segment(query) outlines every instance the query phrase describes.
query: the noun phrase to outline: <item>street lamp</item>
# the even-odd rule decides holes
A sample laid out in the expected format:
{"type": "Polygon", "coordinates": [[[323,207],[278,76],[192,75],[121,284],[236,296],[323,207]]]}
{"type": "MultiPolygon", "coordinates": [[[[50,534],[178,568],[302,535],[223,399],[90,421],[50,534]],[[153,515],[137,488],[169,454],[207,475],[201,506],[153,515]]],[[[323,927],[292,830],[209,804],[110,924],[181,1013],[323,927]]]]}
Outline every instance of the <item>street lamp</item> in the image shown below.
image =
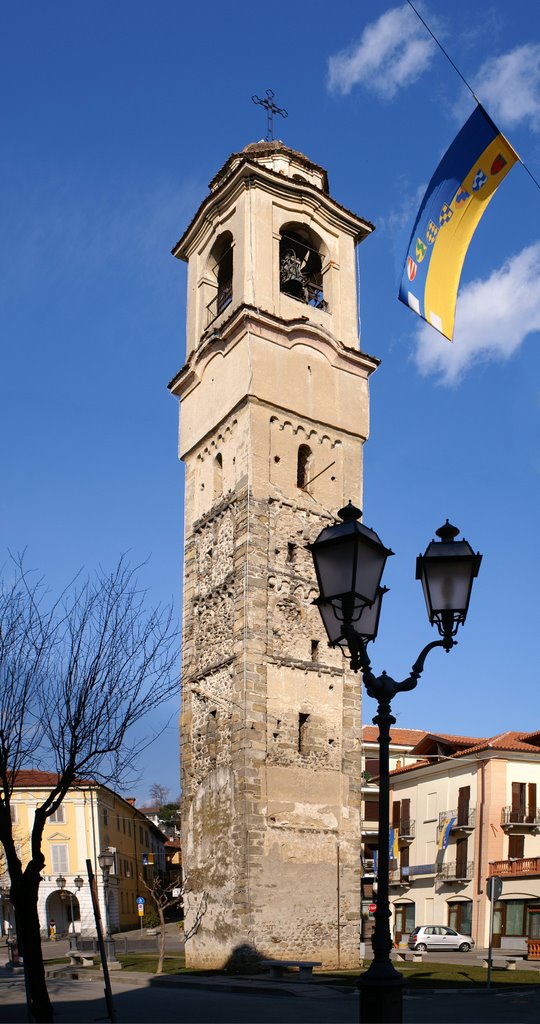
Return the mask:
{"type": "Polygon", "coordinates": [[[373,959],[369,968],[360,979],[361,1019],[372,1024],[401,1024],[403,977],[395,968],[390,958],[392,943],[390,931],[389,880],[389,844],[390,834],[389,811],[389,758],[390,728],[396,721],[391,712],[391,701],[397,693],[414,689],[423,670],[426,657],[433,648],[442,647],[448,653],[456,643],[457,628],[466,621],[473,580],[478,574],[482,555],[474,553],[467,540],[456,541],[459,531],[447,521],[437,532],[438,541],[431,541],[424,554],[417,559],[416,577],[422,581],[430,624],[437,626],[440,637],[424,647],[405,680],[397,682],[384,672],[378,677],[372,671],[366,645],[376,638],[383,596],[387,589],[380,585],[386,560],[392,552],[383,545],[376,533],[360,524],[361,512],[350,503],[337,514],[343,522],[324,528],[310,547],[313,558],[321,596],[316,600],[331,647],[339,646],[350,659],[353,671],[361,670],[368,694],[378,701],[377,715],[372,720],[379,728],[379,819],[377,908],[375,912],[375,927],[372,939],[373,959]]]}
{"type": "MultiPolygon", "coordinates": [[[[66,878],[60,874],[56,880],[57,887],[60,891],[60,898],[64,905],[68,894],[65,890],[66,884],[66,878]]],[[[69,893],[70,903],[70,922],[72,926],[72,932],[75,933],[73,899],[73,894],[71,890],[69,893]]],[[[79,891],[84,883],[82,878],[79,876],[73,880],[79,891]]]]}
{"type": "MultiPolygon", "coordinates": [[[[67,893],[65,892],[66,880],[64,876],[60,874],[56,879],[56,883],[57,887],[60,891],[60,899],[62,903],[65,909],[65,902],[67,897],[67,893]]],[[[64,918],[65,911],[63,909],[62,918],[64,918]]],[[[62,921],[62,928],[63,926],[63,919],[62,921]]],[[[68,928],[68,934],[69,932],[69,926],[68,928]]]]}
{"type": "Polygon", "coordinates": [[[109,879],[110,871],[114,864],[114,853],[109,848],[105,848],[98,856],[98,862],[103,874],[106,926],[106,935],[104,940],[106,952],[106,958],[108,962],[117,963],[116,958],[114,942],[111,936],[110,929],[109,896],[109,879]]]}
{"type": "MultiPolygon", "coordinates": [[[[77,938],[75,926],[74,909],[73,898],[73,894],[70,890],[70,904],[72,928],[72,934],[70,937],[70,949],[77,950],[77,938]]],[[[73,882],[77,890],[78,897],[80,896],[80,891],[84,883],[83,878],[79,875],[74,877],[73,882]]],[[[80,912],[80,903],[78,898],[79,912],[80,912]]]]}

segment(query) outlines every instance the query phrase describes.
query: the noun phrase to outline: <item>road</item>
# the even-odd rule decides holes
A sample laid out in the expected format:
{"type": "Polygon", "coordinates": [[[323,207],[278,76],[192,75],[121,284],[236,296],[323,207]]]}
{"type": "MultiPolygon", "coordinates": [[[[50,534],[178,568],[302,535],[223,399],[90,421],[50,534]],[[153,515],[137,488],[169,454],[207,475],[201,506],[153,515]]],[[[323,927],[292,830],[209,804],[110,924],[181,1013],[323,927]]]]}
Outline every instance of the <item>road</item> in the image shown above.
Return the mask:
{"type": "MultiPolygon", "coordinates": [[[[138,977],[129,978],[126,973],[120,981],[113,979],[114,1004],[119,1024],[160,1024],[253,1024],[358,1024],[358,995],[326,986],[314,990],[310,986],[295,982],[269,990],[254,983],[251,992],[247,984],[242,984],[243,991],[232,991],[223,985],[209,983],[203,988],[192,988],[181,982],[171,983],[138,977]]],[[[415,992],[404,997],[404,1024],[474,1024],[529,1024],[540,1019],[540,985],[529,989],[489,993],[485,991],[461,992],[415,992]]],[[[107,1020],[102,981],[79,981],[55,980],[48,982],[58,1024],[84,1023],[107,1020]]],[[[16,1024],[27,1021],[22,978],[1,977],[0,982],[0,1024],[16,1024]]]]}

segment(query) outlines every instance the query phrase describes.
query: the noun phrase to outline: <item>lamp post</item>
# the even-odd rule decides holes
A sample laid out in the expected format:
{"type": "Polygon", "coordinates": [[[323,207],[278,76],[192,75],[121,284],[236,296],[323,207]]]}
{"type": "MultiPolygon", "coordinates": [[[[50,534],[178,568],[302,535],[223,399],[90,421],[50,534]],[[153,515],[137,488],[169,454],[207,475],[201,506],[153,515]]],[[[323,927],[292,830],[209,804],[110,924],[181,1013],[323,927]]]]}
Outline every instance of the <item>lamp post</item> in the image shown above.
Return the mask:
{"type": "Polygon", "coordinates": [[[106,953],[106,958],[109,963],[117,963],[115,949],[114,941],[111,936],[110,929],[109,895],[110,891],[110,883],[109,881],[110,871],[114,864],[114,854],[108,847],[98,855],[98,862],[103,875],[105,908],[106,934],[104,942],[106,953]]]}
{"type": "MultiPolygon", "coordinates": [[[[70,890],[71,919],[72,923],[72,934],[69,939],[70,945],[70,949],[77,950],[77,938],[75,926],[74,911],[73,898],[73,894],[70,890]]],[[[80,913],[80,903],[79,901],[80,891],[84,883],[83,878],[79,875],[74,877],[73,882],[77,890],[78,897],[79,911],[80,913]]]]}
{"type": "MultiPolygon", "coordinates": [[[[67,895],[65,891],[66,882],[66,878],[60,874],[56,879],[56,883],[57,887],[60,891],[60,899],[62,903],[64,908],[67,895]]],[[[68,934],[69,932],[69,926],[68,928],[68,934]]]]}
{"type": "Polygon", "coordinates": [[[375,927],[372,939],[373,959],[369,968],[360,978],[361,1020],[373,1024],[401,1024],[403,977],[395,968],[390,958],[392,943],[390,928],[389,886],[390,834],[389,811],[389,760],[390,728],[396,721],[391,712],[391,701],[397,693],[414,689],[423,670],[427,654],[436,647],[442,647],[448,653],[457,642],[454,638],[458,628],[466,620],[473,580],[478,574],[482,555],[474,553],[467,541],[456,539],[460,531],[448,522],[437,531],[438,541],[431,541],[424,554],[417,559],[416,576],[422,583],[430,623],[437,626],[440,638],[424,646],[405,681],[397,682],[384,672],[379,677],[373,673],[366,645],[376,639],[383,595],[386,591],[381,582],[386,560],[393,553],[383,545],[376,533],[360,523],[362,512],[350,503],[337,513],[342,522],[324,528],[310,547],[321,596],[316,600],[331,647],[339,646],[351,662],[351,669],[362,672],[368,695],[378,700],[377,714],[372,720],[379,728],[379,815],[377,908],[375,912],[375,927]]]}

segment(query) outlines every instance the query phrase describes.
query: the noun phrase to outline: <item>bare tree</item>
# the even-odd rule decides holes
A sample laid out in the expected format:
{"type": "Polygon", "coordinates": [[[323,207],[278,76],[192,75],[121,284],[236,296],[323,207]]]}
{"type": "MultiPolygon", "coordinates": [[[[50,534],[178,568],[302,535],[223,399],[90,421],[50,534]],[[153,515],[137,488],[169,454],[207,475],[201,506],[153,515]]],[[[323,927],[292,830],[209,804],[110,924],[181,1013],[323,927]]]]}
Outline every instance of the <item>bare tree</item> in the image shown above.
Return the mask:
{"type": "MultiPolygon", "coordinates": [[[[160,921],[160,936],[157,968],[155,974],[163,974],[163,969],[165,950],[165,911],[169,908],[182,906],[189,911],[191,910],[191,893],[188,880],[183,881],[181,875],[164,887],[162,880],[159,876],[147,881],[140,875],[140,882],[147,891],[157,911],[160,921]]],[[[188,931],[184,931],[184,942],[188,941],[199,929],[202,919],[207,909],[207,893],[203,892],[192,919],[192,924],[188,931]]]]}
{"type": "Polygon", "coordinates": [[[171,608],[146,610],[145,593],[138,588],[136,572],[122,557],[110,575],[100,571],[94,577],[72,583],[55,603],[49,602],[41,584],[33,582],[20,559],[13,562],[10,581],[0,585],[0,838],[4,848],[10,879],[10,897],[15,910],[17,935],[23,952],[31,1014],[39,1022],[53,1021],[53,1011],[45,983],[37,906],[40,874],[46,864],[41,845],[46,820],[58,809],[69,789],[76,788],[78,777],[116,785],[134,766],[147,740],[136,742],[131,739],[131,728],[170,697],[177,688],[178,637],[171,608]],[[24,869],[14,842],[10,803],[20,770],[37,767],[53,772],[55,781],[43,803],[36,808],[30,839],[30,857],[24,869]]]}
{"type": "Polygon", "coordinates": [[[152,805],[159,809],[166,803],[168,793],[170,788],[155,782],[150,788],[150,798],[152,802],[152,805]]]}

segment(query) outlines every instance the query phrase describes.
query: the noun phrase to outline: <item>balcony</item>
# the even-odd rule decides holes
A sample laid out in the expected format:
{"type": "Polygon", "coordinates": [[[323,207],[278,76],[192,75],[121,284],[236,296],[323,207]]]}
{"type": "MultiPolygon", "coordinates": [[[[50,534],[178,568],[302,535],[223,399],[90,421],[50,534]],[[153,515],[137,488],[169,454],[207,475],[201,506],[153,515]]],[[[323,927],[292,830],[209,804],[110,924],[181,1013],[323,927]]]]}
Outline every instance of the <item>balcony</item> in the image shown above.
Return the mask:
{"type": "Polygon", "coordinates": [[[489,876],[514,877],[525,877],[540,876],[540,857],[535,857],[531,858],[519,858],[508,860],[491,862],[489,865],[489,876]]]}
{"type": "Polygon", "coordinates": [[[521,832],[525,831],[534,832],[540,831],[540,809],[538,808],[532,813],[527,814],[524,810],[517,811],[509,807],[503,807],[501,814],[501,826],[508,832],[514,830],[521,832]]]}
{"type": "Polygon", "coordinates": [[[361,829],[363,836],[378,836],[379,826],[378,820],[373,820],[369,819],[363,821],[361,829]]]}
{"type": "Polygon", "coordinates": [[[400,888],[409,886],[409,877],[402,868],[398,868],[389,871],[389,887],[398,887],[400,888]]]}
{"type": "Polygon", "coordinates": [[[439,815],[439,830],[444,824],[445,820],[452,818],[456,818],[451,829],[451,833],[458,832],[469,834],[472,832],[475,826],[476,809],[468,809],[464,812],[458,813],[457,809],[443,811],[439,815]]]}
{"type": "Polygon", "coordinates": [[[399,840],[412,841],[415,837],[415,821],[411,819],[402,819],[399,824],[399,840]]]}
{"type": "Polygon", "coordinates": [[[466,882],[473,879],[474,863],[472,862],[464,863],[454,862],[452,863],[443,863],[438,872],[438,880],[448,882],[466,882]]]}

